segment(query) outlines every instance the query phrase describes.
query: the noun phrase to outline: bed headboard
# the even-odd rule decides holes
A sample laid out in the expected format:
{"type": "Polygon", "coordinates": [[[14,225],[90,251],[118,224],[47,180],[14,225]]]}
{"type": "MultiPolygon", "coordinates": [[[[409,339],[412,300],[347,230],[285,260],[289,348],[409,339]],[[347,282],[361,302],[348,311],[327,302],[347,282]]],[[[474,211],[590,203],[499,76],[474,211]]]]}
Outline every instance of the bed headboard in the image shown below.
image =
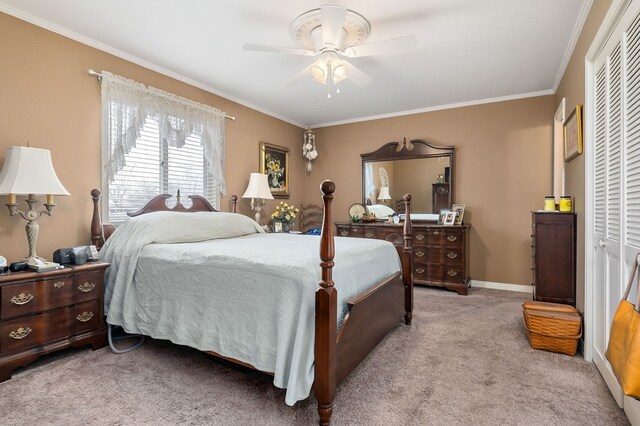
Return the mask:
{"type": "MultiPolygon", "coordinates": [[[[185,213],[203,211],[218,212],[204,197],[197,195],[191,195],[187,196],[192,200],[192,206],[188,208],[183,205],[180,199],[181,197],[179,189],[176,196],[176,205],[170,208],[167,205],[167,200],[173,197],[169,194],[161,194],[153,198],[149,201],[140,209],[136,211],[127,213],[128,216],[133,217],[152,212],[161,211],[172,211],[185,213]]],[[[91,192],[93,203],[93,213],[91,225],[91,241],[99,250],[115,229],[111,224],[102,224],[100,213],[101,190],[94,188],[91,192]]],[[[233,195],[231,198],[233,214],[237,212],[237,196],[233,195]]]]}

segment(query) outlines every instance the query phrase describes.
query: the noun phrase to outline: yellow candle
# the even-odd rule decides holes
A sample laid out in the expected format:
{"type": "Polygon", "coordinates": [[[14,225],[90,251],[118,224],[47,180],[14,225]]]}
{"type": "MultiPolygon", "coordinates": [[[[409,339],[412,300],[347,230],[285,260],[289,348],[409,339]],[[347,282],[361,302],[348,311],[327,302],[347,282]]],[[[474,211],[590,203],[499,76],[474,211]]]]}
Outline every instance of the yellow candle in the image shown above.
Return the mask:
{"type": "Polygon", "coordinates": [[[16,204],[16,195],[14,194],[9,194],[8,197],[8,204],[16,204]]]}
{"type": "Polygon", "coordinates": [[[53,196],[52,194],[48,194],[47,197],[46,205],[47,204],[53,204],[53,196]]]}

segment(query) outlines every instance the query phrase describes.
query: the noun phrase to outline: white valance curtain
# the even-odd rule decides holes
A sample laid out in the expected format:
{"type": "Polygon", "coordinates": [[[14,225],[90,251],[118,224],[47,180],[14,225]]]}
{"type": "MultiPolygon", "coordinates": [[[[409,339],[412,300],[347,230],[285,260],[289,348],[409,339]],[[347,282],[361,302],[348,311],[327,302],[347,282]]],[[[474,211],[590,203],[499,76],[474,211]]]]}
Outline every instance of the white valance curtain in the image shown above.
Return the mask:
{"type": "Polygon", "coordinates": [[[114,181],[115,174],[127,164],[125,157],[134,147],[148,117],[154,117],[159,124],[161,138],[167,141],[170,146],[181,148],[185,143],[186,138],[192,134],[199,136],[203,148],[208,183],[214,190],[226,195],[226,184],[224,172],[224,147],[225,113],[215,108],[189,100],[156,88],[150,87],[126,78],[102,71],[101,93],[103,117],[103,145],[105,149],[105,173],[110,183],[114,181]]]}

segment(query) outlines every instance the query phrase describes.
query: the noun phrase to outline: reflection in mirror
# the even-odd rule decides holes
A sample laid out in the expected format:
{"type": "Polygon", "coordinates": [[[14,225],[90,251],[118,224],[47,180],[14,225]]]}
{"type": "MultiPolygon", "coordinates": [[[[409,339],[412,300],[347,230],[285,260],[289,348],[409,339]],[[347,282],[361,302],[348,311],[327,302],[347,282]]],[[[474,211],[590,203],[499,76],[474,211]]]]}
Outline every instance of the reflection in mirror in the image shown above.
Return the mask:
{"type": "Polygon", "coordinates": [[[454,147],[438,147],[421,140],[412,140],[407,144],[406,140],[401,144],[395,142],[389,143],[372,153],[362,154],[363,180],[363,203],[374,207],[369,210],[385,210],[374,206],[385,206],[403,214],[402,198],[406,192],[412,194],[412,211],[419,214],[439,213],[441,209],[451,209],[453,170],[453,155],[454,147]]]}

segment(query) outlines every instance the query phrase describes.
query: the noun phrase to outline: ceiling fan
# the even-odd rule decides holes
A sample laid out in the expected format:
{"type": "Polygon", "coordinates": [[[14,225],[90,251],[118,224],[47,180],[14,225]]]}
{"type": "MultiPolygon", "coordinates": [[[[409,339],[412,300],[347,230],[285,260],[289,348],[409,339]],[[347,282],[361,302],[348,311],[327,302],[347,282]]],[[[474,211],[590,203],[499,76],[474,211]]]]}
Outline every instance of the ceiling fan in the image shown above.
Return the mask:
{"type": "MultiPolygon", "coordinates": [[[[305,48],[301,49],[247,43],[243,46],[245,50],[301,55],[319,58],[289,79],[283,85],[308,75],[315,81],[328,86],[328,98],[331,98],[331,87],[348,78],[360,87],[370,84],[373,80],[366,74],[343,58],[356,58],[368,56],[402,53],[416,48],[416,37],[412,35],[364,44],[370,33],[372,27],[365,17],[342,6],[324,5],[319,8],[308,11],[295,18],[290,25],[290,34],[294,40],[305,48]]],[[[336,93],[340,93],[338,86],[336,93]]]]}

